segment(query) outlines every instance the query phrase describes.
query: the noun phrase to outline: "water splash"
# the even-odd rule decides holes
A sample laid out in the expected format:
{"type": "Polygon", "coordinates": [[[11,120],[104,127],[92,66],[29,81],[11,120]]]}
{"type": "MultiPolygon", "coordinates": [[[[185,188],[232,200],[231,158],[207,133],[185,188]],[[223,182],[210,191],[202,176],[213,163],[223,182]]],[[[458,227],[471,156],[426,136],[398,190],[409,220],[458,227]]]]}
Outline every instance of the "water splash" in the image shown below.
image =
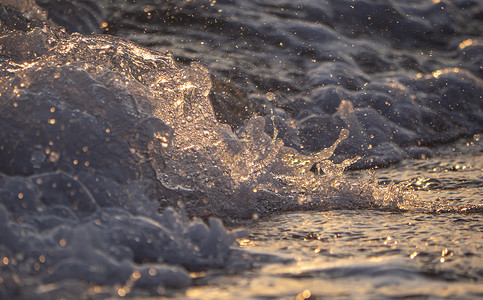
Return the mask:
{"type": "MultiPolygon", "coordinates": [[[[85,101],[87,95],[80,91],[64,101],[105,121],[110,134],[119,134],[121,139],[128,142],[131,159],[150,167],[154,174],[137,170],[137,177],[147,177],[158,182],[157,198],[164,198],[163,204],[183,208],[191,215],[205,217],[214,215],[228,220],[249,219],[253,216],[259,217],[274,211],[305,209],[369,208],[398,209],[406,208],[413,197],[403,191],[403,186],[388,187],[381,191],[375,184],[360,182],[349,183],[344,177],[343,171],[360,158],[347,159],[340,163],[334,163],[331,159],[337,146],[350,135],[348,129],[342,129],[337,138],[330,147],[315,153],[303,154],[283,145],[283,140],[265,134],[265,118],[253,117],[236,133],[227,125],[218,122],[208,95],[212,87],[208,69],[196,62],[187,67],[179,66],[169,52],[163,54],[114,37],[104,36],[85,36],[77,34],[58,37],[53,32],[36,30],[29,33],[39,39],[48,40],[51,47],[43,55],[20,65],[7,76],[1,79],[6,105],[18,100],[18,95],[24,96],[28,93],[43,93],[41,82],[50,84],[54,88],[62,84],[86,90],[86,80],[95,80],[91,89],[101,95],[111,92],[113,96],[89,98],[85,101]],[[118,116],[109,112],[112,105],[120,106],[136,124],[134,130],[124,128],[118,116]],[[81,73],[86,78],[76,83],[62,80],[81,73]]],[[[77,157],[69,157],[60,144],[54,153],[64,153],[63,160],[77,161],[77,157]]],[[[41,162],[35,161],[34,172],[41,172],[41,162]]],[[[18,32],[17,37],[20,43],[24,40],[23,34],[18,32]]],[[[38,151],[30,156],[37,157],[38,151]]]]}
{"type": "MultiPolygon", "coordinates": [[[[233,263],[230,245],[237,233],[227,233],[219,220],[211,219],[209,227],[198,221],[190,222],[184,215],[165,207],[170,206],[202,218],[217,216],[228,222],[257,219],[277,211],[347,209],[377,209],[397,211],[418,207],[416,195],[405,189],[406,183],[381,187],[373,180],[350,181],[345,176],[344,170],[360,158],[354,157],[337,164],[332,160],[336,147],[349,137],[349,131],[343,128],[332,145],[319,152],[303,154],[287,146],[275,135],[271,137],[265,133],[265,117],[252,117],[235,133],[230,126],[217,121],[209,96],[212,87],[208,69],[197,62],[187,66],[179,65],[171,54],[153,51],[118,38],[103,36],[68,35],[45,26],[26,32],[13,32],[0,42],[20,45],[18,52],[5,50],[4,67],[0,75],[0,125],[7,130],[0,131],[0,197],[0,227],[8,236],[0,236],[4,260],[17,262],[2,266],[8,274],[8,290],[12,291],[22,285],[15,281],[15,276],[29,273],[41,255],[52,254],[48,259],[53,272],[41,267],[34,275],[41,279],[40,294],[49,291],[51,283],[71,278],[94,284],[109,285],[121,283],[130,288],[131,277],[142,276],[136,281],[151,288],[162,286],[182,287],[191,283],[185,268],[227,268],[233,263]],[[149,198],[160,201],[164,214],[158,215],[158,202],[150,202],[149,198]],[[86,253],[77,250],[83,245],[86,253]],[[113,272],[120,276],[108,278],[113,272]]],[[[250,259],[245,257],[241,260],[249,265],[250,259]]],[[[119,296],[128,289],[118,289],[119,296]]],[[[347,115],[351,111],[347,102],[347,115]]]]}

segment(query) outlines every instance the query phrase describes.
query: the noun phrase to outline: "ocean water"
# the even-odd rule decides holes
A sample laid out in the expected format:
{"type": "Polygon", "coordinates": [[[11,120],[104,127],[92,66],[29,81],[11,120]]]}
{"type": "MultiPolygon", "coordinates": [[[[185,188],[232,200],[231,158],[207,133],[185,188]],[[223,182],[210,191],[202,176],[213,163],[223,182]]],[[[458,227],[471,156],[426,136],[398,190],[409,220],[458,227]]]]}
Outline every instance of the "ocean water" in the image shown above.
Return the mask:
{"type": "MultiPolygon", "coordinates": [[[[445,210],[431,213],[424,211],[389,212],[369,210],[333,210],[318,212],[294,212],[271,216],[249,227],[249,236],[238,241],[242,249],[261,254],[276,255],[276,259],[259,263],[255,270],[221,276],[205,273],[201,285],[187,289],[186,299],[248,298],[263,299],[355,299],[428,299],[476,299],[482,296],[481,278],[483,259],[480,253],[483,246],[482,233],[481,209],[476,213],[448,210],[448,207],[468,207],[481,205],[482,193],[482,147],[478,136],[474,140],[466,140],[438,148],[434,157],[424,160],[413,160],[367,175],[385,184],[403,179],[415,179],[410,185],[429,207],[439,203],[445,203],[445,210]]],[[[364,176],[364,171],[353,171],[346,175],[354,180],[364,176]]]]}
{"type": "Polygon", "coordinates": [[[280,1],[215,1],[1,0],[0,9],[0,299],[81,299],[170,297],[192,299],[245,298],[317,299],[322,298],[482,298],[482,148],[480,137],[483,126],[483,4],[478,1],[280,1]]]}

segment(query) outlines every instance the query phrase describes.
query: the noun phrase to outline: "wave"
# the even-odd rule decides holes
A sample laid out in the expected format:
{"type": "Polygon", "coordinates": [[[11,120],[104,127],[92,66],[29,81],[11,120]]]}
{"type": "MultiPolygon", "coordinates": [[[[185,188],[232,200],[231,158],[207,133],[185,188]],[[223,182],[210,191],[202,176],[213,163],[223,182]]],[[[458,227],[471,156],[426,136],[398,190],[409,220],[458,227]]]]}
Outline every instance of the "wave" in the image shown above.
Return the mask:
{"type": "MultiPolygon", "coordinates": [[[[27,0],[22,12],[2,5],[1,62],[0,75],[0,228],[5,234],[0,236],[2,297],[55,296],[66,292],[63,285],[69,283],[68,293],[88,289],[93,293],[126,295],[135,289],[164,294],[164,288],[181,288],[191,285],[190,272],[213,268],[236,269],[249,267],[257,258],[230,248],[235,239],[243,236],[243,231],[227,231],[219,219],[233,225],[281,211],[339,209],[428,210],[416,196],[405,189],[407,182],[382,188],[374,180],[351,182],[343,177],[345,168],[391,163],[403,154],[391,141],[396,139],[400,145],[422,139],[428,126],[449,126],[447,130],[435,129],[439,138],[449,139],[476,131],[481,118],[481,105],[474,95],[482,91],[481,79],[469,71],[449,69],[411,79],[407,76],[388,83],[374,75],[366,86],[364,76],[348,78],[348,63],[324,63],[311,71],[308,83],[314,93],[345,95],[328,107],[331,97],[323,98],[328,113],[288,115],[289,105],[272,103],[282,94],[269,91],[263,96],[270,113],[257,117],[238,114],[228,100],[237,97],[236,87],[200,63],[182,64],[171,52],[159,52],[115,36],[69,33],[52,21],[61,22],[48,13],[48,1],[39,1],[47,12],[27,0]],[[430,109],[410,99],[415,92],[427,101],[442,93],[464,97],[450,122],[441,124],[439,114],[454,103],[438,104],[430,109]],[[312,134],[318,145],[304,149],[288,128],[291,121],[304,133],[309,128],[332,136],[331,140],[312,134]],[[359,107],[356,98],[376,103],[389,102],[393,120],[371,106],[359,107]],[[355,151],[362,137],[366,146],[374,144],[375,151],[361,158],[361,151],[355,151]],[[325,86],[326,70],[333,70],[334,86],[325,86]],[[406,118],[424,118],[431,116],[423,125],[406,118]],[[322,130],[318,127],[333,122],[339,125],[322,130]],[[417,110],[415,114],[401,113],[403,108],[417,110]],[[358,82],[365,86],[345,91],[358,82]],[[367,142],[367,135],[378,137],[367,142]]],[[[72,1],[79,14],[92,13],[95,17],[84,19],[77,28],[75,18],[70,29],[91,31],[102,18],[102,8],[89,8],[81,1],[72,1]]],[[[303,23],[290,28],[306,41],[337,38],[330,29],[322,35],[314,24],[310,31],[303,23]]],[[[415,146],[412,153],[427,153],[415,146]]]]}

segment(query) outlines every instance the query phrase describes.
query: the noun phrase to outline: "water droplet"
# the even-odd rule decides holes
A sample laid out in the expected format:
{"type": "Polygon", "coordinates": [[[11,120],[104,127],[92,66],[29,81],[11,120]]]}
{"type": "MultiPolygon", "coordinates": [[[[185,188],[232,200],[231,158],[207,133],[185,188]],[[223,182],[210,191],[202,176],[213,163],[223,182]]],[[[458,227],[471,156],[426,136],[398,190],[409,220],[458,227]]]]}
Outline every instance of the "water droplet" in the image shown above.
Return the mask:
{"type": "Polygon", "coordinates": [[[265,96],[268,101],[272,101],[275,100],[276,96],[273,92],[269,92],[265,94],[265,96]]]}

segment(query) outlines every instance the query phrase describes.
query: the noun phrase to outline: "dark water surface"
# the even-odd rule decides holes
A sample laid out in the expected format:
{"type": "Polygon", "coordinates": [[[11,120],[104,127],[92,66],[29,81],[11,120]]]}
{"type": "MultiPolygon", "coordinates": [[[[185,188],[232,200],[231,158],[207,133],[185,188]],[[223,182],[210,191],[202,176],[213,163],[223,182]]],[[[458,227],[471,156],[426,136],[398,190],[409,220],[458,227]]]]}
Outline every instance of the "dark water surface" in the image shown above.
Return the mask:
{"type": "Polygon", "coordinates": [[[323,0],[319,1],[155,0],[126,1],[58,0],[0,0],[0,299],[64,298],[99,299],[108,297],[247,298],[483,298],[482,217],[483,159],[480,137],[483,126],[483,2],[467,0],[429,1],[323,0]]]}

